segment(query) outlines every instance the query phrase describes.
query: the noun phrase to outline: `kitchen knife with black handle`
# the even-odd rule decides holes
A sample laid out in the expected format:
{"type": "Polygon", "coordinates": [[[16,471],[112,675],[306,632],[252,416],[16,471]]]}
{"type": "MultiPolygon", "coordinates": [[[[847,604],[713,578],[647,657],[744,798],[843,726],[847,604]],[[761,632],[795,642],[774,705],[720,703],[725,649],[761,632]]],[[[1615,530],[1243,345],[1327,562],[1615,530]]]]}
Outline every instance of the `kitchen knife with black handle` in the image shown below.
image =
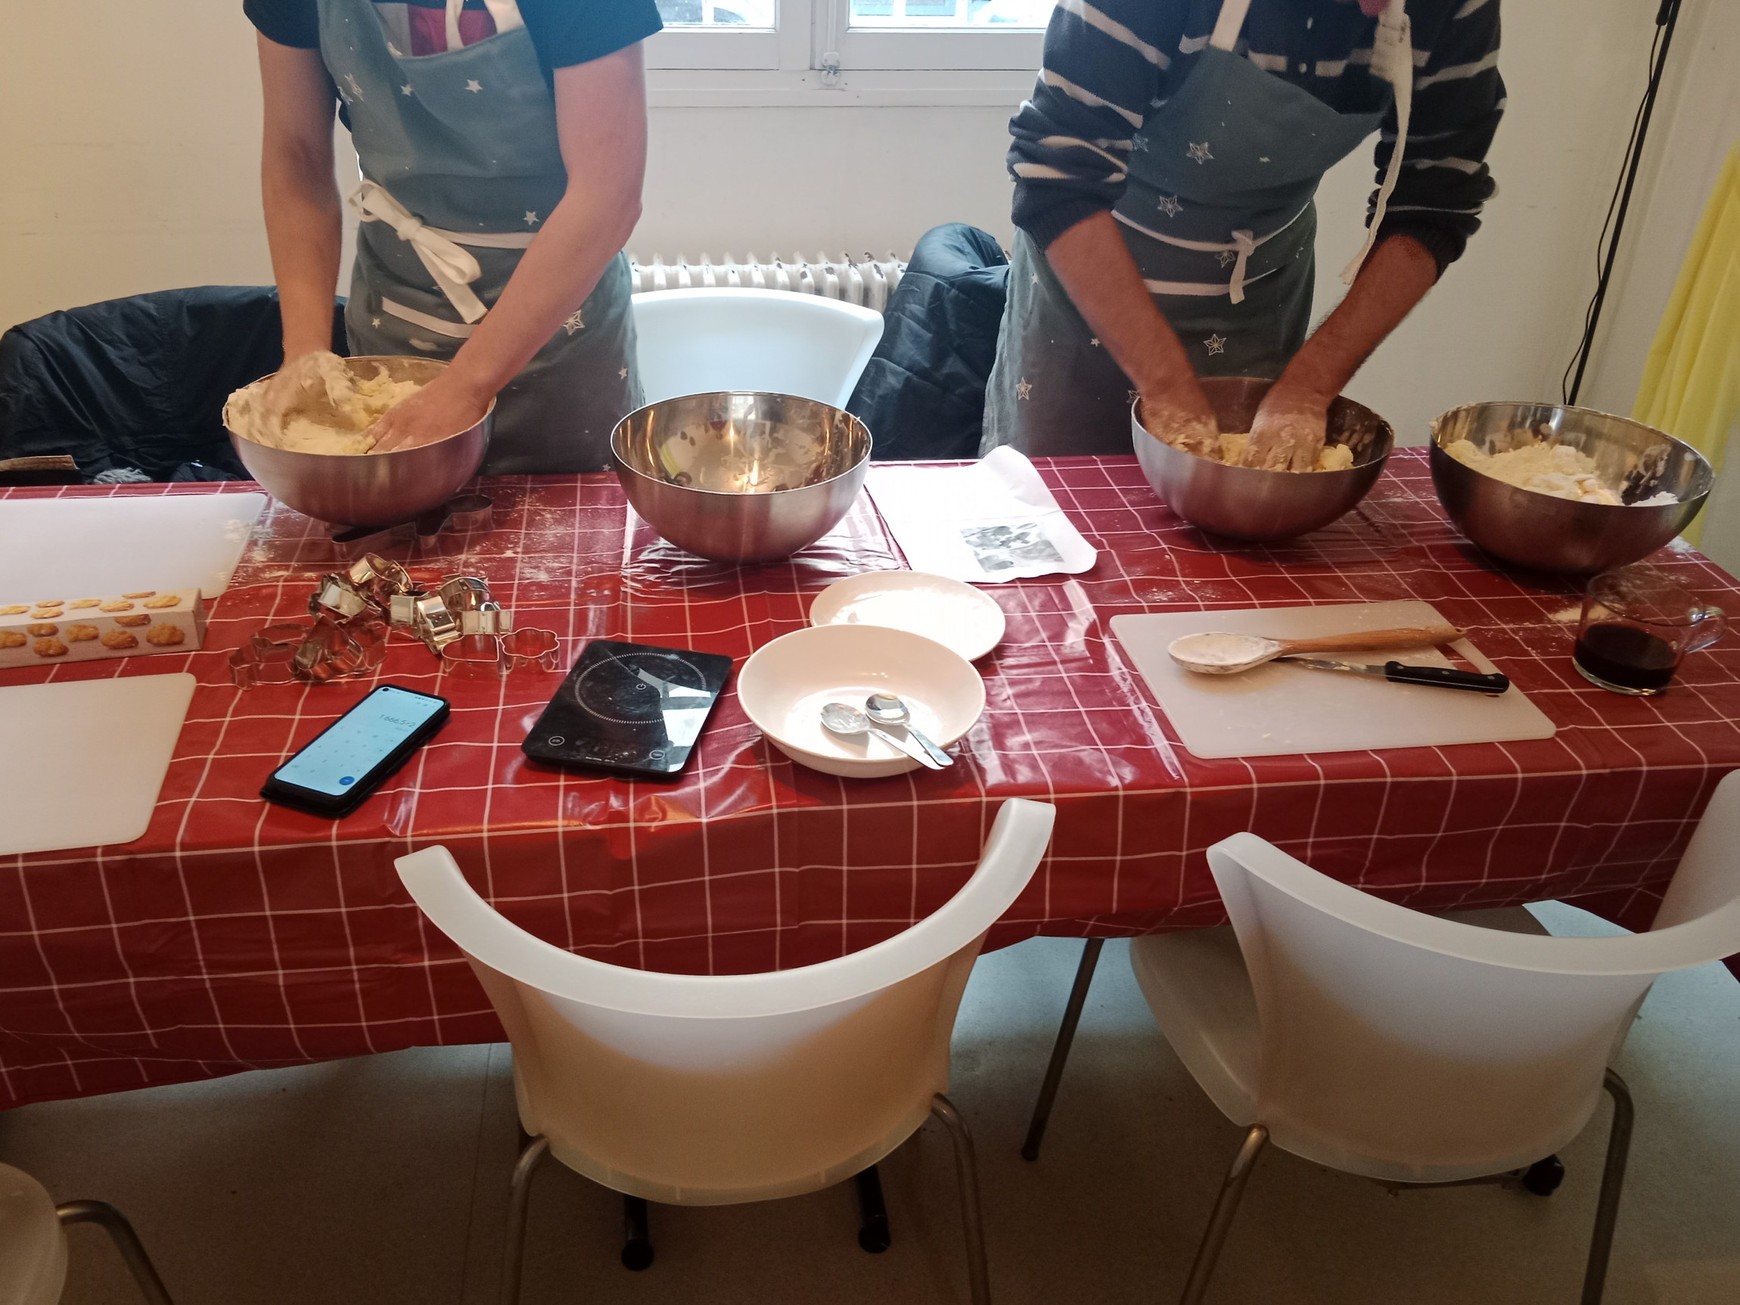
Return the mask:
{"type": "Polygon", "coordinates": [[[1501,694],[1510,688],[1509,678],[1500,673],[1481,673],[1446,667],[1410,665],[1392,661],[1381,664],[1356,663],[1300,656],[1288,656],[1277,659],[1311,668],[1377,676],[1392,682],[1458,689],[1489,694],[1501,694]]]}

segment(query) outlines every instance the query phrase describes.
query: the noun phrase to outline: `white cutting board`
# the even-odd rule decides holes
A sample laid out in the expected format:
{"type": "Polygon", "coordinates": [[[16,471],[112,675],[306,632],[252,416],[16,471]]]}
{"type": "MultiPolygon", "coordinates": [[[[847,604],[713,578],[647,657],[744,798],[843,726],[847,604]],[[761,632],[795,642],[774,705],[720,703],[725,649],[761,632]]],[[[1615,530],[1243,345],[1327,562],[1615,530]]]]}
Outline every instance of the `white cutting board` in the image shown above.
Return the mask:
{"type": "MultiPolygon", "coordinates": [[[[1415,600],[1382,603],[1115,616],[1110,627],[1145,679],[1188,752],[1205,759],[1315,753],[1551,738],[1557,727],[1516,688],[1495,696],[1435,687],[1394,684],[1380,678],[1271,663],[1237,675],[1209,676],[1183,670],[1165,651],[1174,638],[1201,632],[1249,633],[1278,638],[1313,637],[1358,631],[1448,624],[1430,604],[1415,600]]],[[[1449,666],[1454,663],[1435,650],[1346,653],[1340,660],[1449,666]]],[[[1482,673],[1497,669],[1465,639],[1452,646],[1482,673]]]]}
{"type": "Polygon", "coordinates": [[[0,499],[0,604],[115,595],[130,591],[198,588],[206,599],[222,594],[268,498],[261,493],[0,499]]]}
{"type": "Polygon", "coordinates": [[[141,837],[147,828],[195,686],[192,674],[176,673],[0,687],[0,855],[126,843],[141,837]]]}

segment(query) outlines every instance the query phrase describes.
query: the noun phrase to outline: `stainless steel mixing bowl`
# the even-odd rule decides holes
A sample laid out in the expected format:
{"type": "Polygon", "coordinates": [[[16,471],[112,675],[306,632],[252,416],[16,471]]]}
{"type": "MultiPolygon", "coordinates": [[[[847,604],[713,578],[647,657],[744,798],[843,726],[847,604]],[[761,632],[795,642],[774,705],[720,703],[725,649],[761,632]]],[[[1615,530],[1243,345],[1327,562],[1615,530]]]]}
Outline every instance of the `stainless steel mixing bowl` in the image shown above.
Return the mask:
{"type": "Polygon", "coordinates": [[[1497,558],[1534,570],[1579,574],[1593,573],[1642,559],[1668,543],[1694,519],[1714,483],[1714,473],[1707,460],[1692,446],[1639,422],[1582,408],[1535,403],[1491,402],[1456,407],[1435,419],[1429,456],[1434,488],[1447,514],[1474,543],[1497,558]],[[1499,453],[1541,437],[1544,433],[1593,457],[1601,479],[1611,486],[1624,486],[1625,506],[1571,501],[1515,487],[1470,468],[1444,452],[1445,446],[1465,438],[1486,452],[1499,453]],[[1652,497],[1665,490],[1680,501],[1653,507],[1628,505],[1652,497]]]}
{"type": "MultiPolygon", "coordinates": [[[[1132,439],[1139,463],[1158,496],[1174,513],[1205,531],[1241,541],[1268,542],[1292,538],[1326,526],[1353,508],[1375,484],[1394,445],[1393,428],[1373,411],[1346,398],[1336,398],[1328,410],[1328,443],[1351,446],[1355,464],[1347,470],[1324,472],[1275,471],[1227,465],[1177,449],[1154,436],[1143,427],[1132,404],[1132,439]]],[[[1261,401],[1274,381],[1265,378],[1213,377],[1200,381],[1223,431],[1247,431],[1261,401]]]]}
{"type": "Polygon", "coordinates": [[[872,441],[867,427],[854,415],[817,401],[774,393],[732,391],[682,396],[647,405],[621,420],[611,438],[617,473],[633,509],[667,541],[696,554],[717,560],[755,562],[784,558],[820,538],[845,515],[867,476],[872,441]]]}
{"type": "MultiPolygon", "coordinates": [[[[231,443],[248,473],[279,501],[320,521],[349,526],[387,526],[412,519],[448,501],[478,471],[487,450],[495,407],[493,403],[476,425],[434,443],[385,453],[338,455],[283,450],[252,442],[229,430],[231,443]]],[[[374,376],[373,364],[384,366],[391,378],[427,384],[447,366],[445,362],[417,357],[359,356],[346,361],[362,375],[374,376]]],[[[249,387],[264,386],[271,378],[266,376],[249,387]]]]}

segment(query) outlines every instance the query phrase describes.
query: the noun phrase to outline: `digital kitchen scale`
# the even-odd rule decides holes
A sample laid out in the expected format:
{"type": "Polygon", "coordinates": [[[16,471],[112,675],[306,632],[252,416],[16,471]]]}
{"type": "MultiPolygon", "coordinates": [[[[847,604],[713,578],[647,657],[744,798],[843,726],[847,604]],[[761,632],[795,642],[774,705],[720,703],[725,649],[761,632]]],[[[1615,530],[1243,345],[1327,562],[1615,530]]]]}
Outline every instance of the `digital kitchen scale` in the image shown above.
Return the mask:
{"type": "Polygon", "coordinates": [[[562,765],[588,766],[664,778],[681,771],[730,672],[732,659],[723,655],[606,640],[590,641],[521,746],[527,757],[562,765]]]}

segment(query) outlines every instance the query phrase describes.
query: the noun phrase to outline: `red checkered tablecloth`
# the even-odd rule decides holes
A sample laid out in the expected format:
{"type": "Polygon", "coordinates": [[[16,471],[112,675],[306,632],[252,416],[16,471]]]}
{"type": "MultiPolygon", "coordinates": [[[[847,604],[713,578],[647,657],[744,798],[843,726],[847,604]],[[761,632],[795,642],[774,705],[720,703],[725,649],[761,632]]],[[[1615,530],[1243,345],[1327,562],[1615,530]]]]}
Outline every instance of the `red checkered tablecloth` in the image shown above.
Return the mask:
{"type": "MultiPolygon", "coordinates": [[[[1114,935],[1217,923],[1222,917],[1203,849],[1250,828],[1324,871],[1399,902],[1442,909],[1573,897],[1632,927],[1644,925],[1717,779],[1740,764],[1740,640],[1689,658],[1670,694],[1626,699],[1587,686],[1569,664],[1571,584],[1495,573],[1460,540],[1437,507],[1420,450],[1405,450],[1354,514],[1296,544],[1265,548],[1216,545],[1161,508],[1131,458],[1054,459],[1040,471],[1101,557],[1092,572],[988,588],[1009,618],[1006,641],[983,663],[988,705],[951,771],[851,782],[804,770],[769,748],[728,691],[680,780],[660,784],[530,768],[517,746],[562,677],[533,671],[490,683],[445,673],[420,645],[396,639],[379,677],[451,699],[452,723],[354,816],[336,824],[265,804],[256,795],[264,775],[378,682],[234,689],[226,655],[265,622],[301,617],[315,577],[337,565],[329,542],[307,518],[273,504],[211,615],[204,651],[0,674],[0,682],[190,670],[200,682],[147,834],[129,845],[0,858],[0,1106],[418,1045],[500,1039],[500,1028],[468,969],[401,891],[392,859],[421,845],[447,844],[481,892],[512,918],[550,941],[622,964],[706,973],[797,965],[867,945],[926,915],[965,881],[998,802],[1018,794],[1056,803],[1059,819],[1046,863],[990,938],[998,946],[1037,934],[1114,935]],[[1377,601],[1423,598],[1460,626],[1559,727],[1552,741],[1211,761],[1183,752],[1108,628],[1117,613],[1377,601]]],[[[630,515],[611,477],[496,479],[494,529],[440,538],[436,565],[482,573],[523,624],[555,628],[568,666],[586,639],[602,636],[745,655],[804,622],[810,596],[838,577],[903,564],[868,495],[829,537],[787,562],[745,569],[704,562],[666,546],[630,515]]],[[[1738,583],[1696,552],[1676,546],[1655,559],[1718,603],[1740,602],[1738,583]]],[[[11,495],[210,493],[253,486],[129,486],[110,489],[14,490],[11,495]]]]}

